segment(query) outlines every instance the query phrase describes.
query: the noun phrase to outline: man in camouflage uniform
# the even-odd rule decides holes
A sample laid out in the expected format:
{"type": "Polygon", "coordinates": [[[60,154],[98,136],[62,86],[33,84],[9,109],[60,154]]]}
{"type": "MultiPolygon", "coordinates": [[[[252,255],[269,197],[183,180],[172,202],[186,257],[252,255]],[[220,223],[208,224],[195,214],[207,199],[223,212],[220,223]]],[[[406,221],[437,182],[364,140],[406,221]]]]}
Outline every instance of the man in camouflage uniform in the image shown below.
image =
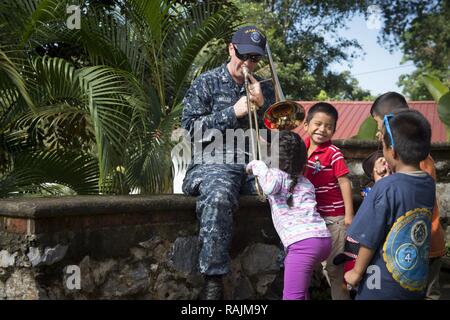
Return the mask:
{"type": "MultiPolygon", "coordinates": [[[[238,209],[239,193],[254,193],[254,183],[245,175],[245,164],[236,161],[238,154],[242,155],[243,150],[238,150],[231,141],[225,142],[226,129],[242,129],[246,131],[249,127],[247,102],[243,68],[248,68],[249,74],[253,71],[257,63],[265,53],[266,39],[256,27],[249,26],[240,29],[234,34],[228,46],[230,61],[219,67],[204,73],[197,78],[187,92],[183,101],[184,107],[182,119],[182,127],[188,130],[194,144],[201,145],[201,150],[194,149],[193,161],[188,169],[183,184],[183,192],[189,195],[198,196],[196,209],[199,222],[199,270],[205,277],[205,286],[200,296],[201,299],[223,299],[222,276],[229,272],[229,252],[232,236],[232,214],[238,209]],[[224,156],[220,160],[202,157],[202,151],[214,141],[210,129],[220,130],[225,146],[222,150],[214,149],[215,156],[224,156]],[[232,163],[225,161],[227,153],[233,159],[232,163]],[[225,147],[232,143],[233,148],[225,147]],[[200,139],[196,139],[200,133],[200,139]]],[[[269,82],[260,83],[250,74],[249,79],[249,100],[258,107],[260,125],[262,129],[262,116],[267,107],[274,103],[274,93],[269,82]]],[[[249,160],[246,152],[245,162],[249,160]]],[[[245,148],[247,152],[248,144],[245,148]]]]}

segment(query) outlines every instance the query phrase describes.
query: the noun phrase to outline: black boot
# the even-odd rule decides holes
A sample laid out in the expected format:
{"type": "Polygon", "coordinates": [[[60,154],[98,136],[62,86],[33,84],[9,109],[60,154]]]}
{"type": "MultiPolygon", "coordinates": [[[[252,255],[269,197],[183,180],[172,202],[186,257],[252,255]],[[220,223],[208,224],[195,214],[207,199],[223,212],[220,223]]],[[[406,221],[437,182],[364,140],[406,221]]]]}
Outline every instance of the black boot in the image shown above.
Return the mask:
{"type": "Polygon", "coordinates": [[[222,276],[220,275],[216,275],[212,276],[205,276],[205,283],[203,288],[199,296],[199,300],[223,300],[223,285],[222,276]]]}

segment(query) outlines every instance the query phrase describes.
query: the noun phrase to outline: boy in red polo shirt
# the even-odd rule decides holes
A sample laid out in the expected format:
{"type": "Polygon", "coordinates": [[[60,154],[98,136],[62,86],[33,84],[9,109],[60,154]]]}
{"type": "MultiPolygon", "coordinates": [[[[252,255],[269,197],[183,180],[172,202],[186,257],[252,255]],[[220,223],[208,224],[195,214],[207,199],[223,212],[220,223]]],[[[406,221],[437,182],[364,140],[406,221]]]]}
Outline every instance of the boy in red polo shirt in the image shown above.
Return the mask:
{"type": "Polygon", "coordinates": [[[318,102],[310,108],[304,125],[309,137],[304,140],[308,151],[308,162],[306,168],[305,177],[309,179],[315,188],[317,205],[317,210],[324,219],[332,236],[332,251],[328,259],[323,262],[324,273],[331,287],[331,295],[333,300],[349,300],[350,296],[343,281],[343,265],[333,265],[333,258],[343,251],[346,237],[346,227],[350,225],[354,216],[351,183],[348,177],[349,170],[345,162],[343,155],[339,149],[330,142],[335,131],[338,118],[338,112],[330,103],[318,102]]]}

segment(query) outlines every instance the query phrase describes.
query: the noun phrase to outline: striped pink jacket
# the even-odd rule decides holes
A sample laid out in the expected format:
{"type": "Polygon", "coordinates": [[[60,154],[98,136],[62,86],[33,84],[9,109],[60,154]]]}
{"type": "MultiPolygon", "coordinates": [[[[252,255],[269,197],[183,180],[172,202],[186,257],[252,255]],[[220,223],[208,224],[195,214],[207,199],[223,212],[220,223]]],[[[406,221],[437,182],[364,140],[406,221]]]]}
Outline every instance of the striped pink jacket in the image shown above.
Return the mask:
{"type": "Polygon", "coordinates": [[[315,189],[311,182],[302,175],[298,175],[298,181],[292,192],[293,198],[292,208],[287,205],[287,200],[290,195],[289,191],[289,187],[292,181],[289,174],[281,170],[274,168],[268,168],[266,164],[261,161],[255,160],[248,163],[247,170],[251,169],[254,175],[258,177],[262,189],[264,193],[268,198],[270,204],[274,226],[282,242],[285,247],[304,239],[316,237],[322,238],[331,236],[325,224],[324,220],[316,210],[315,189]]]}

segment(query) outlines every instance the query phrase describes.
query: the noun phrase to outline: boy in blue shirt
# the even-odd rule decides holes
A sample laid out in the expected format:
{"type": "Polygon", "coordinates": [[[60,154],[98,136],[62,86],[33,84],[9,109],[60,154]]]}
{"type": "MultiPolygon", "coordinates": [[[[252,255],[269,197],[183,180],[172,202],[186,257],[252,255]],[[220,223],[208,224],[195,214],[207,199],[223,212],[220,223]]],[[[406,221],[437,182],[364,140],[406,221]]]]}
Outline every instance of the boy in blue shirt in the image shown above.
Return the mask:
{"type": "Polygon", "coordinates": [[[431,221],[435,198],[435,184],[432,177],[420,169],[419,163],[427,157],[430,151],[431,129],[427,120],[418,111],[408,110],[395,115],[389,114],[384,117],[382,132],[383,155],[393,173],[377,182],[362,203],[348,231],[349,236],[360,243],[360,247],[354,268],[346,273],[344,277],[347,283],[354,287],[358,286],[357,299],[424,299],[427,282],[431,221]]]}

